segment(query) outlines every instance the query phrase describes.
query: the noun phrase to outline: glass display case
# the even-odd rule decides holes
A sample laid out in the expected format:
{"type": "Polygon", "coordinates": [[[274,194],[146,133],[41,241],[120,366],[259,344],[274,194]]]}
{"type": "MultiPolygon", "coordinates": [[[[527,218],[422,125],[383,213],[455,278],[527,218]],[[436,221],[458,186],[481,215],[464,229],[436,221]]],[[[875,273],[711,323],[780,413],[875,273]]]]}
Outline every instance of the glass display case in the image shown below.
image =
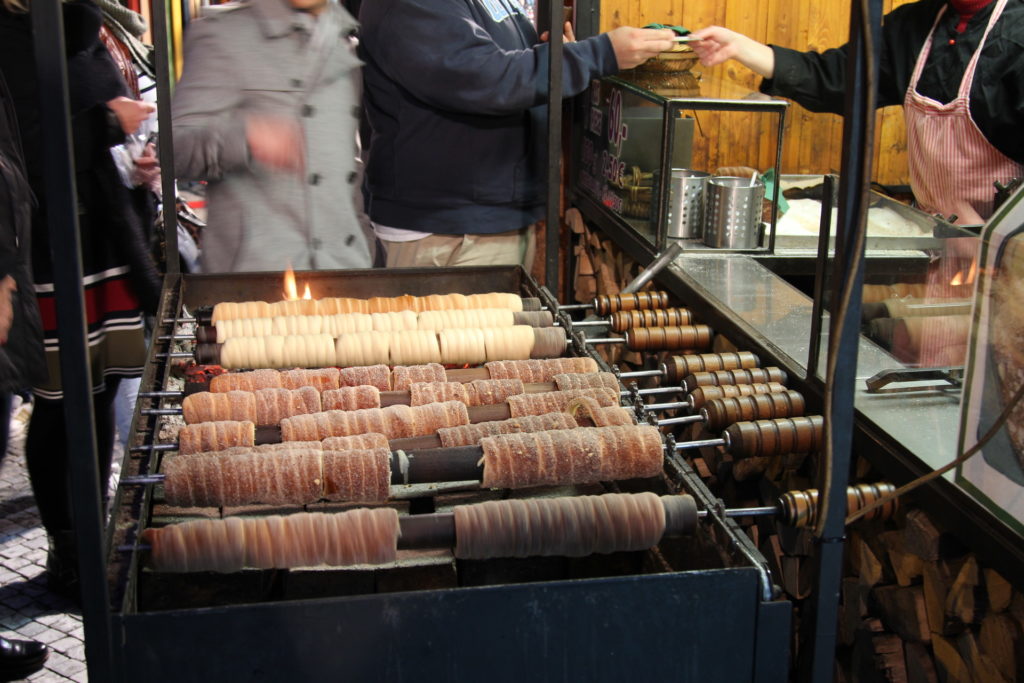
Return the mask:
{"type": "Polygon", "coordinates": [[[573,188],[577,196],[584,196],[609,218],[659,251],[671,240],[681,240],[685,250],[772,252],[779,186],[770,179],[779,177],[785,115],[789,103],[691,73],[688,68],[697,60],[693,52],[682,58],[668,52],[667,58],[649,62],[649,66],[594,82],[585,97],[574,138],[573,188]],[[774,166],[763,176],[749,173],[758,164],[750,140],[756,140],[754,151],[767,144],[774,149],[774,166]],[[719,136],[709,136],[705,129],[738,131],[732,139],[722,142],[719,136]]]}

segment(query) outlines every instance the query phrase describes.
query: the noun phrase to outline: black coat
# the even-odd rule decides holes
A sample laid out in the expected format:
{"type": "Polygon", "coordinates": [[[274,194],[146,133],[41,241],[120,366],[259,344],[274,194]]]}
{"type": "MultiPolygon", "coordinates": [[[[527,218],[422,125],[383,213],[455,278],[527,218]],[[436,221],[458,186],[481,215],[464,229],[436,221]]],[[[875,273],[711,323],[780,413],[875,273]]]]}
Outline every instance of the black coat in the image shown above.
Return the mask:
{"type": "Polygon", "coordinates": [[[25,174],[23,157],[13,109],[2,74],[0,74],[0,280],[10,274],[17,283],[17,291],[12,294],[14,316],[6,345],[0,346],[0,391],[8,392],[22,390],[46,380],[47,370],[44,354],[40,316],[34,291],[31,269],[31,228],[33,197],[25,174]]]}

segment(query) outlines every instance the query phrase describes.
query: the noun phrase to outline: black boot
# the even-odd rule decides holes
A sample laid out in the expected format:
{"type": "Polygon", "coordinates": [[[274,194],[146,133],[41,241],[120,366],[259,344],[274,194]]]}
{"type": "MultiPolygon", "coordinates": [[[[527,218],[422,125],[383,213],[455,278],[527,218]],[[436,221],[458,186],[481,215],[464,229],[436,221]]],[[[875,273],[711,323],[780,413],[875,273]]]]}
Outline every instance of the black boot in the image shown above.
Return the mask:
{"type": "Polygon", "coordinates": [[[61,531],[50,534],[46,566],[46,582],[49,590],[71,601],[76,604],[80,604],[80,588],[76,539],[72,531],[61,531]]]}
{"type": "Polygon", "coordinates": [[[48,649],[46,645],[35,641],[11,640],[0,637],[0,681],[11,681],[24,678],[36,672],[42,668],[48,656],[48,649]]]}

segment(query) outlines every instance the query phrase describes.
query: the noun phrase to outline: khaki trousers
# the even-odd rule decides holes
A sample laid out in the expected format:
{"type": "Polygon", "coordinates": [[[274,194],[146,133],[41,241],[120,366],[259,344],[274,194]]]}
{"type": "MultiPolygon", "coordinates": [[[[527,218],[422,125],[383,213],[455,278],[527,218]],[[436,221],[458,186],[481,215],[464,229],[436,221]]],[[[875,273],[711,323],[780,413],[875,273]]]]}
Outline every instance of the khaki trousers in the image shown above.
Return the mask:
{"type": "Polygon", "coordinates": [[[447,267],[501,265],[524,265],[528,270],[532,265],[535,253],[535,223],[522,229],[494,234],[483,234],[452,235],[434,234],[414,241],[400,242],[380,240],[386,252],[386,267],[447,267]]]}

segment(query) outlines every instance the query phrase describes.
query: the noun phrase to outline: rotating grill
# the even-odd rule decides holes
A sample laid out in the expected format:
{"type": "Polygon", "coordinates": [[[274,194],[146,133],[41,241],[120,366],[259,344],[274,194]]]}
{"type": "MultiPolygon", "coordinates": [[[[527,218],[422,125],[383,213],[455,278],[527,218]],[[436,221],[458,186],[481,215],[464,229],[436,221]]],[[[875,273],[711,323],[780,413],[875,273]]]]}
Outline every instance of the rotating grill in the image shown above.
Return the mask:
{"type": "MultiPolygon", "coordinates": [[[[254,671],[271,681],[286,676],[402,680],[443,675],[451,679],[479,678],[485,665],[489,679],[518,680],[544,672],[542,677],[604,679],[618,672],[647,679],[656,676],[701,680],[753,680],[784,677],[788,666],[789,602],[776,600],[766,562],[679,454],[669,447],[662,478],[521,492],[489,491],[464,482],[410,486],[388,503],[404,515],[449,511],[454,505],[502,498],[651,490],[659,494],[688,493],[707,515],[693,536],[665,540],[654,550],[575,558],[550,557],[456,561],[449,550],[404,552],[394,566],[245,571],[235,574],[159,574],[146,569],[138,534],[149,525],[220,516],[342,510],[355,505],[330,503],[283,508],[173,509],[163,505],[159,486],[122,486],[116,494],[108,535],[112,609],[125,646],[119,662],[126,679],[143,675],[146,680],[204,680],[254,671]],[[559,645],[551,645],[552,631],[558,632],[559,645]]],[[[205,380],[202,368],[189,367],[174,353],[191,347],[193,330],[182,322],[221,301],[280,300],[282,273],[249,274],[168,276],[148,361],[121,475],[127,479],[154,475],[176,439],[161,411],[181,401],[172,395],[187,380],[205,380]]],[[[508,291],[536,298],[567,327],[569,320],[555,299],[519,268],[480,268],[300,273],[316,295],[360,297],[508,291]]],[[[610,370],[581,334],[571,334],[570,354],[592,356],[604,371],[610,370]]]]}

